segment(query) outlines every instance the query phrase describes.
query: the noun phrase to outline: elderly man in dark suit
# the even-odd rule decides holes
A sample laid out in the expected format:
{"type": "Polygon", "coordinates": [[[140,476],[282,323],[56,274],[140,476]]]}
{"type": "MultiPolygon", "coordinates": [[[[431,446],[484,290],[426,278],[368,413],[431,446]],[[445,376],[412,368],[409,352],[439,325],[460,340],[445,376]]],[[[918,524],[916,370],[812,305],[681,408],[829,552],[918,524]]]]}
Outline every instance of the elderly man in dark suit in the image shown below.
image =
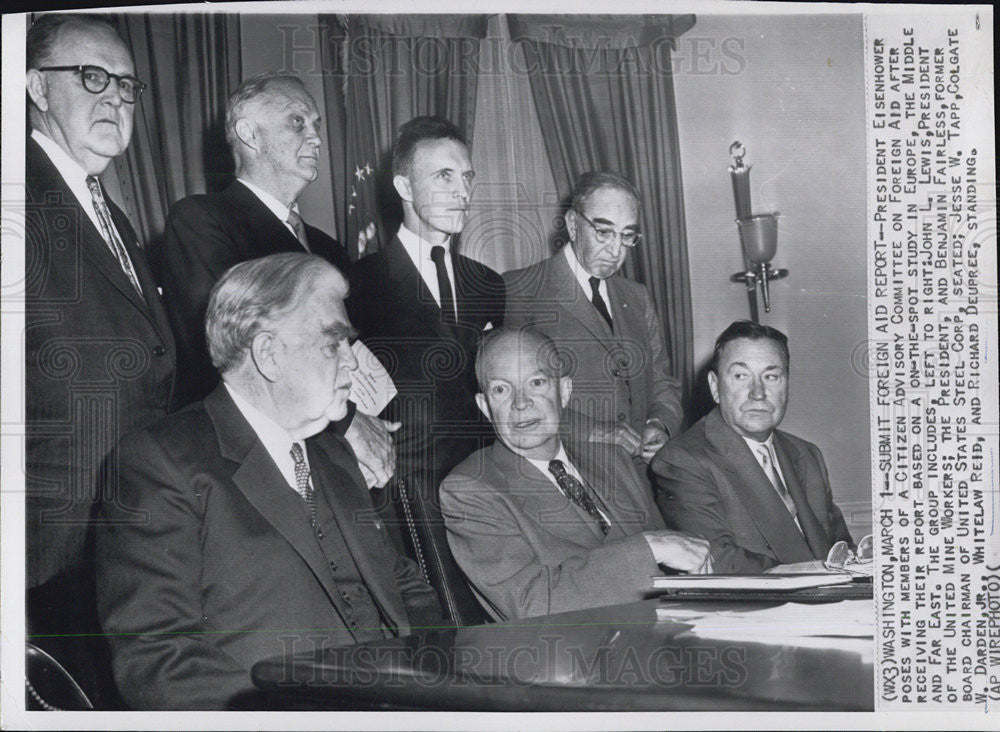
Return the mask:
{"type": "Polygon", "coordinates": [[[399,393],[387,408],[386,416],[404,423],[396,438],[401,477],[418,472],[430,477],[435,487],[448,471],[487,439],[491,432],[475,409],[473,361],[477,340],[484,328],[500,324],[505,304],[502,278],[490,268],[457,253],[455,239],[466,224],[474,173],[465,140],[454,125],[438,117],[417,117],[402,126],[393,147],[393,183],[403,205],[404,223],[389,246],[357,262],[351,272],[350,314],[365,343],[379,357],[396,383],[399,393]]]}
{"type": "MultiPolygon", "coordinates": [[[[145,255],[127,216],[108,198],[99,176],[126,149],[132,135],[134,111],[145,85],[135,77],[131,54],[110,24],[90,16],[49,14],[36,19],[27,36],[27,86],[31,132],[26,149],[26,228],[25,337],[28,636],[64,663],[98,705],[104,703],[93,672],[100,667],[100,649],[95,647],[96,616],[93,589],[93,557],[87,534],[102,462],[121,435],[168,413],[175,381],[175,343],[145,255]]],[[[114,463],[108,480],[115,481],[114,463]]]]}
{"type": "MultiPolygon", "coordinates": [[[[204,398],[218,382],[219,377],[208,356],[203,323],[210,290],[222,273],[235,264],[274,253],[307,251],[323,257],[346,273],[350,262],[343,247],[322,231],[303,222],[296,199],[319,174],[321,117],[314,101],[298,77],[280,72],[267,72],[244,80],[229,98],[226,113],[226,135],[235,159],[237,179],[222,192],[190,196],[175,203],[166,223],[161,277],[168,314],[178,342],[178,376],[180,405],[204,398]]],[[[395,470],[391,439],[384,424],[361,413],[355,416],[352,404],[346,419],[337,427],[353,446],[370,484],[383,484],[395,470]]]]}
{"type": "Polygon", "coordinates": [[[789,355],[787,337],[776,329],[748,321],[735,321],[717,339],[708,380],[717,408],[657,454],[651,465],[657,488],[657,500],[668,524],[710,540],[715,571],[729,573],[760,573],[776,565],[825,559],[831,546],[840,539],[854,545],[840,510],[834,503],[825,462],[818,446],[776,428],[784,417],[787,402],[789,355]]]}
{"type": "Polygon", "coordinates": [[[707,541],[666,530],[646,484],[639,479],[632,461],[622,447],[572,438],[562,426],[562,413],[571,396],[572,380],[563,374],[564,365],[551,339],[531,329],[515,330],[506,327],[487,333],[475,361],[481,392],[476,395],[477,405],[491,421],[499,441],[464,460],[441,485],[441,503],[451,550],[488,611],[498,619],[534,616],[638,600],[652,588],[651,576],[660,574],[660,564],[684,571],[703,573],[712,571],[707,541]]]}
{"type": "Polygon", "coordinates": [[[214,709],[249,704],[252,664],[269,655],[308,650],[319,644],[342,645],[405,634],[412,625],[440,622],[440,605],[414,563],[394,553],[347,442],[323,428],[344,416],[350,385],[349,371],[358,366],[349,342],[353,332],[344,307],[348,283],[329,262],[307,253],[286,253],[242,263],[227,272],[213,290],[206,315],[209,350],[223,382],[208,398],[122,440],[118,457],[122,472],[121,489],[106,498],[98,541],[98,593],[102,624],[111,642],[116,680],[128,704],[141,709],[214,709]]]}
{"type": "Polygon", "coordinates": [[[667,439],[677,435],[683,418],[678,380],[671,375],[669,354],[665,346],[661,324],[647,289],[641,284],[624,278],[619,271],[631,249],[639,244],[638,218],[641,198],[632,183],[615,173],[591,172],[581,175],[574,185],[572,204],[564,217],[570,243],[550,258],[504,275],[508,294],[505,321],[506,325],[532,325],[551,337],[571,361],[575,388],[569,405],[572,411],[586,418],[591,439],[616,444],[647,463],[667,439]]]}

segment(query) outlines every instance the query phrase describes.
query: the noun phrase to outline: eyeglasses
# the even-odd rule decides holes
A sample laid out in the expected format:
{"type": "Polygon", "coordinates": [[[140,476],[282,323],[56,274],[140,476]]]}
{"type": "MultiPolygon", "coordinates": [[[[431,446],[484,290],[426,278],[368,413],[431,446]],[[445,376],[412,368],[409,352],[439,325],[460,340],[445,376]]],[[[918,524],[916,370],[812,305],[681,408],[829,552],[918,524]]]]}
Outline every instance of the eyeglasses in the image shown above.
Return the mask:
{"type": "Polygon", "coordinates": [[[845,541],[838,541],[830,548],[825,564],[826,569],[833,571],[845,571],[856,574],[872,575],[873,546],[872,535],[867,535],[857,545],[856,553],[851,550],[845,541]]]}
{"type": "Polygon", "coordinates": [[[617,237],[621,242],[622,246],[629,248],[635,247],[643,235],[639,231],[629,230],[618,232],[609,227],[598,225],[577,209],[574,209],[579,216],[594,229],[596,240],[602,244],[608,244],[613,242],[617,237]]]}
{"type": "Polygon", "coordinates": [[[133,105],[139,98],[146,87],[145,83],[130,75],[123,76],[110,73],[102,67],[94,65],[63,65],[61,66],[52,66],[40,67],[38,71],[71,71],[79,73],[84,87],[87,91],[96,94],[102,93],[109,85],[112,79],[116,81],[119,93],[123,101],[133,105]]]}

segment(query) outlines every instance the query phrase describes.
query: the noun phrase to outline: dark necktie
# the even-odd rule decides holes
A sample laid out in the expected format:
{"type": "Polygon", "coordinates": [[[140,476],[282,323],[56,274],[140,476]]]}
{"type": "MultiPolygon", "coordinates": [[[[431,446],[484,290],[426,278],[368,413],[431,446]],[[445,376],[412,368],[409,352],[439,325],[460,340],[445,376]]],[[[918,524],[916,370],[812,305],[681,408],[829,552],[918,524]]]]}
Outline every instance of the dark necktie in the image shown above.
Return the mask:
{"type": "Polygon", "coordinates": [[[304,223],[300,215],[293,210],[289,210],[287,222],[293,229],[298,240],[303,247],[307,252],[311,252],[306,235],[304,223]]]}
{"type": "Polygon", "coordinates": [[[813,512],[801,488],[793,481],[793,490],[788,488],[778,473],[770,452],[766,445],[761,445],[758,449],[761,456],[765,472],[794,519],[796,524],[816,558],[824,559],[829,548],[829,540],[825,531],[813,512]]]}
{"type": "Polygon", "coordinates": [[[456,324],[455,304],[453,294],[445,263],[446,252],[443,246],[433,246],[431,252],[431,259],[435,263],[438,282],[441,308],[444,322],[451,324],[456,324]]]}
{"type": "Polygon", "coordinates": [[[142,298],[143,292],[136,273],[123,243],[111,217],[109,208],[101,190],[100,184],[96,176],[87,175],[86,182],[92,196],[93,205],[102,229],[102,235],[111,252],[118,262],[124,273],[136,291],[142,298]]]}
{"type": "Polygon", "coordinates": [[[315,524],[316,508],[315,492],[310,483],[310,470],[305,460],[302,446],[297,442],[293,442],[290,452],[294,462],[294,469],[296,481],[296,489],[307,505],[309,511],[311,523],[315,524]]]}
{"type": "Polygon", "coordinates": [[[592,295],[591,299],[594,306],[607,323],[610,329],[614,330],[611,316],[606,303],[600,293],[599,287],[601,279],[591,276],[589,281],[592,291],[592,295]]]}
{"type": "Polygon", "coordinates": [[[557,483],[568,499],[588,513],[598,524],[603,534],[607,535],[611,525],[600,512],[586,487],[578,480],[567,472],[561,460],[555,459],[549,462],[549,470],[556,479],[557,483]]]}

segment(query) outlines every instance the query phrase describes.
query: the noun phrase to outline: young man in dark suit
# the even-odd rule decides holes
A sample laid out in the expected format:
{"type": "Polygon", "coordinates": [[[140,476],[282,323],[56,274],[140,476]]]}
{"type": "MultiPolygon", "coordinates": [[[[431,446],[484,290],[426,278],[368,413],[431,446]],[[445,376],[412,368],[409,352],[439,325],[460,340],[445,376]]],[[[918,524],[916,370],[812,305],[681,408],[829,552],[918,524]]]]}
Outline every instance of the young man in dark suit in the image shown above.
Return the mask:
{"type": "Polygon", "coordinates": [[[504,307],[504,286],[501,277],[490,268],[457,253],[455,239],[466,224],[474,174],[466,142],[453,124],[437,117],[417,117],[403,125],[393,147],[393,183],[403,205],[404,223],[389,246],[357,262],[351,272],[350,314],[365,343],[385,365],[400,392],[386,409],[386,417],[403,423],[396,440],[399,475],[425,474],[435,487],[450,469],[489,438],[490,431],[475,408],[474,352],[483,329],[500,324],[504,307]]]}
{"type": "Polygon", "coordinates": [[[219,709],[257,704],[249,671],[255,662],[269,656],[403,635],[412,627],[441,622],[440,605],[414,563],[395,553],[347,441],[324,428],[344,416],[356,359],[349,343],[353,333],[343,302],[348,283],[325,259],[302,252],[274,255],[233,266],[214,287],[206,316],[208,348],[223,381],[207,398],[125,438],[117,452],[122,474],[120,489],[106,496],[98,538],[98,594],[102,625],[111,643],[115,676],[128,705],[141,709],[219,709]]]}
{"type": "MultiPolygon", "coordinates": [[[[26,75],[31,133],[27,142],[25,176],[26,190],[25,375],[28,640],[42,646],[66,666],[97,705],[106,703],[98,681],[101,658],[94,605],[92,551],[87,529],[97,493],[101,464],[122,435],[168,413],[175,384],[175,348],[171,330],[143,249],[125,214],[108,198],[99,177],[113,159],[124,153],[132,135],[134,111],[145,85],[135,77],[132,55],[110,24],[90,16],[48,14],[37,19],[28,31],[26,75]]],[[[106,480],[117,479],[112,462],[106,480]]]]}

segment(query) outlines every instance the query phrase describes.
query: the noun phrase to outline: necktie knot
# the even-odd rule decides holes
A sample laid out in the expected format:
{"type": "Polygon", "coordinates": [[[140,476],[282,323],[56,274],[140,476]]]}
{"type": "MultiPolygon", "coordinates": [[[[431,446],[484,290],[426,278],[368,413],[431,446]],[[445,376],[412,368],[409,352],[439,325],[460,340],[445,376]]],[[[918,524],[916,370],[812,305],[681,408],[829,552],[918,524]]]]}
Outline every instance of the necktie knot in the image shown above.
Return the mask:
{"type": "Polygon", "coordinates": [[[614,330],[612,319],[606,302],[600,292],[601,279],[593,276],[589,277],[589,283],[592,291],[591,300],[594,306],[611,329],[614,330]]]}
{"type": "Polygon", "coordinates": [[[436,264],[444,264],[445,251],[444,247],[439,245],[434,245],[431,250],[431,257],[432,261],[436,264]]]}
{"type": "Polygon", "coordinates": [[[311,251],[309,247],[306,235],[304,223],[300,215],[295,211],[290,208],[286,221],[291,227],[300,243],[306,251],[311,251]]]}

